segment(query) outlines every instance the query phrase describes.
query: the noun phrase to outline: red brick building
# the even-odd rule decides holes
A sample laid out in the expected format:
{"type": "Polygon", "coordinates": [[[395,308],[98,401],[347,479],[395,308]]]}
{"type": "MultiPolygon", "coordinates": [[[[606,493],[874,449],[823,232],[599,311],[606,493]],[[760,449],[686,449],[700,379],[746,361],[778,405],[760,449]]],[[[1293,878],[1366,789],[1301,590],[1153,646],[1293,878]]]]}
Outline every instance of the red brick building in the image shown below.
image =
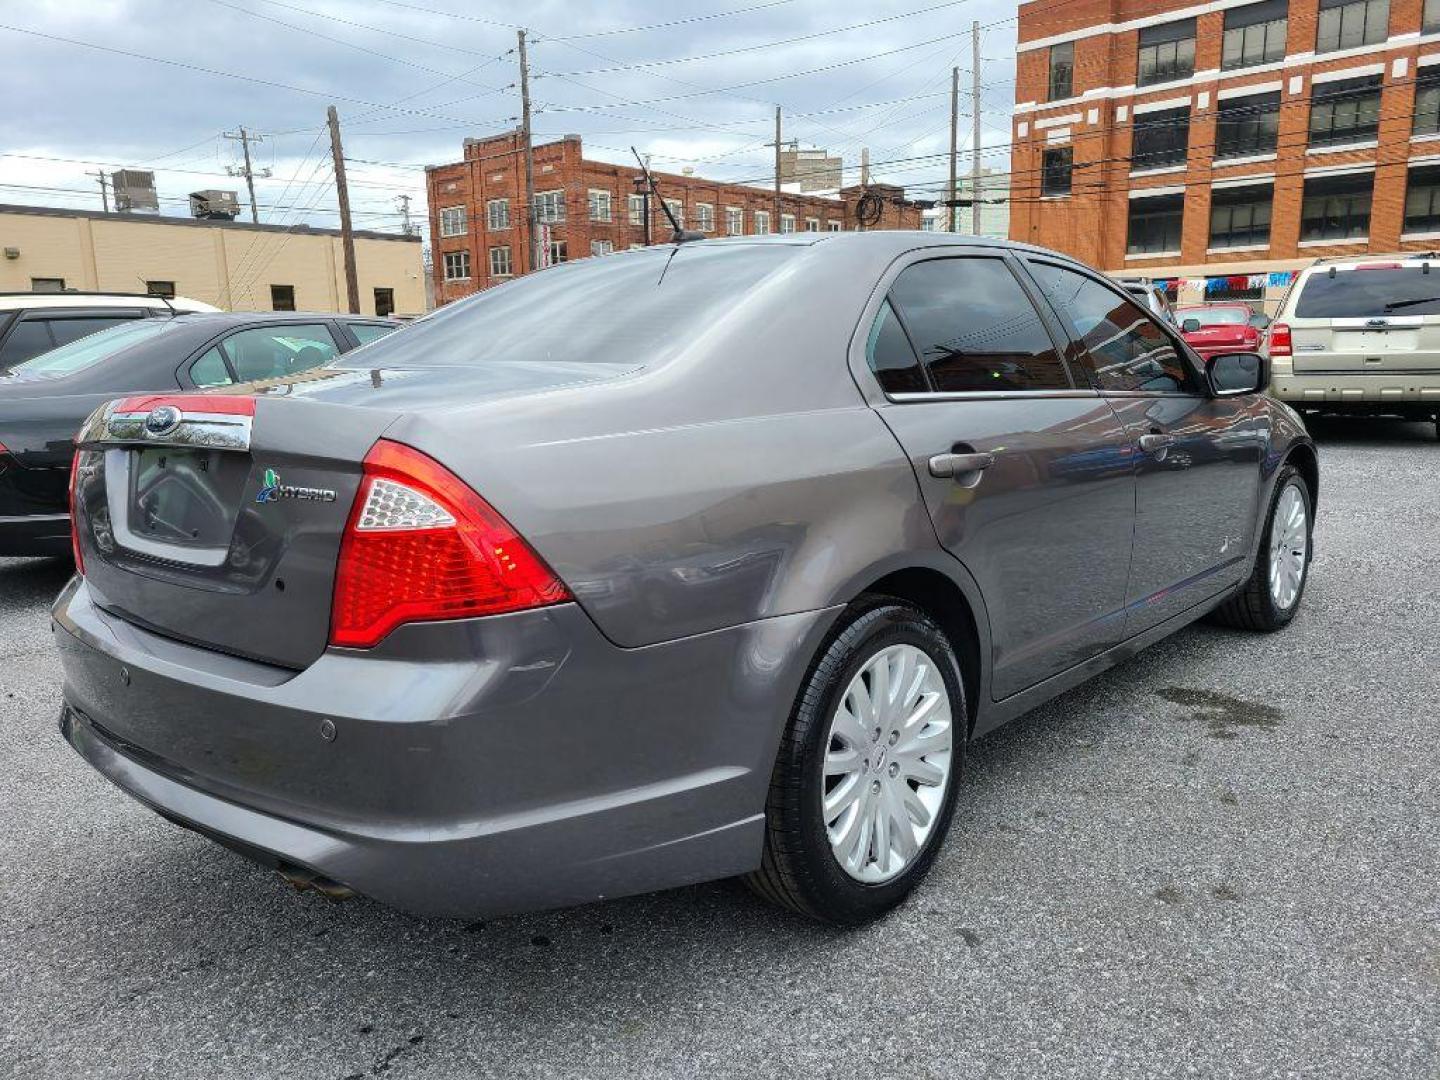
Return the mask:
{"type": "MultiPolygon", "coordinates": [[[[517,131],[485,139],[466,139],[462,162],[426,168],[436,303],[442,304],[529,271],[531,249],[525,212],[523,139],[517,131]]],[[[578,134],[533,148],[533,184],[539,227],[548,239],[552,263],[645,244],[644,200],[635,184],[640,169],[585,159],[578,134]]],[[[843,188],[835,197],[783,193],[779,221],[775,221],[775,193],[762,187],[732,184],[655,172],[658,187],[685,229],[716,236],[808,231],[839,231],[857,228],[856,208],[866,191],[879,197],[880,219],[868,228],[921,228],[921,208],[905,201],[903,188],[880,184],[843,188]]],[[[668,241],[672,231],[661,208],[650,207],[652,243],[668,241]]]]}
{"type": "Polygon", "coordinates": [[[1104,270],[1168,278],[1192,279],[1300,268],[1316,256],[1431,249],[1440,244],[1440,0],[1063,0],[1035,0],[1020,6],[1012,169],[1011,237],[1064,250],[1104,270]]]}

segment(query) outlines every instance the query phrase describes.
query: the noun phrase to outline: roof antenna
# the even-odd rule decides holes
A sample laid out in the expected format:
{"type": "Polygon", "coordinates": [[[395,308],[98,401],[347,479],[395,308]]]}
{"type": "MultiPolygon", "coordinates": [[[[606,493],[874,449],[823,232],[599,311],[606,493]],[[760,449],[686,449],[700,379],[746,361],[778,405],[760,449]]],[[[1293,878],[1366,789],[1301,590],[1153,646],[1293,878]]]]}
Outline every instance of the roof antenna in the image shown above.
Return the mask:
{"type": "Polygon", "coordinates": [[[154,293],[149,290],[149,284],[137,274],[137,280],[141,281],[146,287],[146,296],[153,296],[162,300],[162,301],[169,310],[172,316],[176,316],[178,313],[171,304],[168,298],[158,293],[154,293]]]}
{"type": "Polygon", "coordinates": [[[654,178],[633,145],[631,148],[652,195],[659,203],[674,231],[672,238],[672,242],[677,244],[704,239],[706,235],[697,231],[689,231],[682,229],[667,203],[660,195],[654,178]]]}

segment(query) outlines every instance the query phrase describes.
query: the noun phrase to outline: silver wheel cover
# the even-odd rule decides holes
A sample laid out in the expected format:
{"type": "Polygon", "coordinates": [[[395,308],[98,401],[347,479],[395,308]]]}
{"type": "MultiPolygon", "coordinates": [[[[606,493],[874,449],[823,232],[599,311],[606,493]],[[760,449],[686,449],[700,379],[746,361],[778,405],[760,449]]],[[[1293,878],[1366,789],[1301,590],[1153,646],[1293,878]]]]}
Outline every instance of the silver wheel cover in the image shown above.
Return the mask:
{"type": "Polygon", "coordinates": [[[1272,601],[1279,611],[1288,611],[1297,601],[1307,568],[1308,544],[1308,515],[1303,495],[1297,484],[1292,481],[1286,485],[1276,505],[1271,531],[1269,587],[1272,601]]]}
{"type": "Polygon", "coordinates": [[[952,712],[949,694],[937,663],[915,645],[899,644],[880,649],[866,661],[844,692],[831,721],[822,780],[823,816],[833,854],[849,877],[871,885],[899,875],[923,850],[944,802],[950,780],[952,753],[952,712]]]}

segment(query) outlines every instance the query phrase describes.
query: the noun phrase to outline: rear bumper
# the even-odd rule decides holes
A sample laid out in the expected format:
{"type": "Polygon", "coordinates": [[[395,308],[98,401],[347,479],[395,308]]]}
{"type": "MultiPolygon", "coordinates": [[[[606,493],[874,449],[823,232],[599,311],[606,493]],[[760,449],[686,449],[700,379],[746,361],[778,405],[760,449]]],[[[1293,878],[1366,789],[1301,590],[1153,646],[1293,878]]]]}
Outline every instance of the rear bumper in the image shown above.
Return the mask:
{"type": "Polygon", "coordinates": [[[1401,371],[1329,372],[1285,372],[1276,370],[1272,378],[1272,393],[1281,400],[1299,408],[1322,408],[1326,411],[1385,412],[1431,416],[1440,411],[1440,371],[1409,372],[1401,371]]]}
{"type": "Polygon", "coordinates": [[[69,514],[62,513],[15,516],[0,516],[0,556],[14,557],[70,555],[71,551],[69,514]]]}
{"type": "Polygon", "coordinates": [[[401,629],[384,657],[333,650],[303,672],[289,673],[161,638],[97,610],[79,579],[61,594],[53,614],[66,679],[61,731],[81,756],[125,791],[160,812],[262,860],[309,870],[397,908],[421,914],[473,917],[572,904],[744,873],[760,863],[765,797],[777,739],[805,665],[831,619],[823,611],[785,617],[642,649],[622,650],[608,643],[574,604],[503,617],[401,629]]]}

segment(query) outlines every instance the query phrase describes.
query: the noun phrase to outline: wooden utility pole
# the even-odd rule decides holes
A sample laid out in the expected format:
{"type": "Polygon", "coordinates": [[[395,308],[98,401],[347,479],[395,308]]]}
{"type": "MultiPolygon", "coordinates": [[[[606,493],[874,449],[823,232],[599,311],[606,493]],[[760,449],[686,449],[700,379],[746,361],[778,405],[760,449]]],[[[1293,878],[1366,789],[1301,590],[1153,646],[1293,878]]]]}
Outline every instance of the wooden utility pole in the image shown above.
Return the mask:
{"type": "Polygon", "coordinates": [[[360,314],[359,294],[351,216],[337,108],[332,105],[327,110],[338,203],[339,207],[344,265],[349,313],[360,314]]]}
{"type": "Polygon", "coordinates": [[[534,195],[533,164],[533,146],[531,126],[531,105],[530,101],[528,60],[525,30],[520,28],[517,32],[522,108],[522,130],[526,210],[525,214],[529,265],[526,269],[533,270],[541,265],[534,195]]]}
{"type": "Polygon", "coordinates": [[[775,163],[773,221],[771,231],[777,234],[780,230],[780,225],[782,198],[781,191],[781,156],[782,134],[782,115],[781,106],[777,105],[775,109],[774,159],[775,163]]]}
{"type": "Polygon", "coordinates": [[[102,170],[98,170],[94,172],[87,172],[86,174],[97,178],[100,186],[102,197],[102,208],[107,214],[109,211],[109,204],[108,189],[107,185],[109,178],[108,174],[102,170]]]}
{"type": "Polygon", "coordinates": [[[972,122],[971,201],[972,235],[979,235],[981,230],[981,195],[980,190],[981,168],[980,156],[981,150],[981,87],[980,24],[975,20],[972,24],[972,122]]]}
{"type": "MultiPolygon", "coordinates": [[[[252,214],[252,221],[258,224],[258,212],[254,184],[255,173],[252,167],[250,144],[264,141],[262,136],[248,133],[244,127],[240,126],[237,133],[222,132],[224,138],[238,141],[242,144],[243,169],[237,171],[232,167],[226,168],[229,175],[243,175],[246,182],[252,214]]],[[[271,176],[271,172],[268,168],[261,171],[262,178],[271,176]]]]}
{"type": "Polygon", "coordinates": [[[957,168],[958,142],[958,91],[959,71],[958,67],[952,67],[952,80],[950,132],[949,174],[948,185],[946,231],[956,232],[957,168]]]}
{"type": "Polygon", "coordinates": [[[869,155],[868,147],[861,147],[860,183],[862,187],[868,187],[870,180],[869,155]]]}

